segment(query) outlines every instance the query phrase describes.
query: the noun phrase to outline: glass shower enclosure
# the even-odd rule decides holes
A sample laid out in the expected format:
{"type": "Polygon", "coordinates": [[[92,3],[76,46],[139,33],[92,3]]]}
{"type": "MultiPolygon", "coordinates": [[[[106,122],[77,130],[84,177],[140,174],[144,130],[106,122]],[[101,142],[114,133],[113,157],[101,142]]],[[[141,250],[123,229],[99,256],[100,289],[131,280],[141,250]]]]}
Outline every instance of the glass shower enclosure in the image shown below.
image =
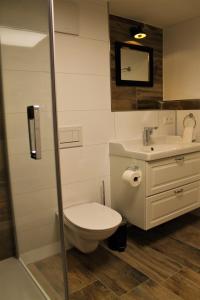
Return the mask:
{"type": "Polygon", "coordinates": [[[52,4],[50,0],[0,0],[0,7],[1,82],[7,151],[7,156],[15,233],[15,238],[17,253],[17,258],[45,295],[51,299],[67,299],[67,283],[66,260],[64,242],[62,208],[58,152],[58,144],[57,132],[54,68],[52,13],[52,4]]]}

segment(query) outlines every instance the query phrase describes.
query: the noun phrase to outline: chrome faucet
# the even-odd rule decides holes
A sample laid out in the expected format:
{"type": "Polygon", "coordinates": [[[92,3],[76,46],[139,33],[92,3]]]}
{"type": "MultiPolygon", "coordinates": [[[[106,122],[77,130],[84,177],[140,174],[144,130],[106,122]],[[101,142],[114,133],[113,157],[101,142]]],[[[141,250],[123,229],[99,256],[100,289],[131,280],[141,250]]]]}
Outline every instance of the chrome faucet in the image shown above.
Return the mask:
{"type": "Polygon", "coordinates": [[[150,138],[153,132],[153,130],[159,128],[157,127],[144,127],[143,136],[143,144],[144,146],[148,146],[150,143],[150,138]]]}

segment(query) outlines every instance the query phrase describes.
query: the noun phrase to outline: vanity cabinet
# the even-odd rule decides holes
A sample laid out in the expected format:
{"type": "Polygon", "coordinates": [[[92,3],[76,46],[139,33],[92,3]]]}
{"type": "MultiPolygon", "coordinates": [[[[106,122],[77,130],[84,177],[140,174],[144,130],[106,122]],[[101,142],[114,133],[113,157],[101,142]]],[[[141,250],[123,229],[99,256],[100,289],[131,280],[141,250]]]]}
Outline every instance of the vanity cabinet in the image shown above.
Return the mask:
{"type": "Polygon", "coordinates": [[[147,230],[170,220],[190,211],[200,207],[200,152],[191,153],[152,161],[144,161],[130,158],[111,155],[111,191],[112,207],[119,211],[124,216],[128,219],[129,222],[143,229],[147,230]],[[122,180],[121,176],[126,169],[131,166],[137,166],[142,172],[142,179],[141,183],[138,187],[134,188],[122,180]]]}

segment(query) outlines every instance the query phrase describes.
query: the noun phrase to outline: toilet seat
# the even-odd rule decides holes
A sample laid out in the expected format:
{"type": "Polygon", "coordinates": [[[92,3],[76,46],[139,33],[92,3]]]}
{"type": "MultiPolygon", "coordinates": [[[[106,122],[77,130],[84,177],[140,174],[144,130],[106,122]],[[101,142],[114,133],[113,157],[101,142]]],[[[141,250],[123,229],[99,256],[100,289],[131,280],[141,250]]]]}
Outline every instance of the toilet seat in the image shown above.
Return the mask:
{"type": "Polygon", "coordinates": [[[78,205],[77,205],[64,209],[64,216],[68,222],[72,223],[75,226],[82,229],[100,231],[115,227],[121,223],[122,219],[121,215],[119,213],[112,209],[108,207],[95,202],[91,203],[86,203],[78,205]]]}

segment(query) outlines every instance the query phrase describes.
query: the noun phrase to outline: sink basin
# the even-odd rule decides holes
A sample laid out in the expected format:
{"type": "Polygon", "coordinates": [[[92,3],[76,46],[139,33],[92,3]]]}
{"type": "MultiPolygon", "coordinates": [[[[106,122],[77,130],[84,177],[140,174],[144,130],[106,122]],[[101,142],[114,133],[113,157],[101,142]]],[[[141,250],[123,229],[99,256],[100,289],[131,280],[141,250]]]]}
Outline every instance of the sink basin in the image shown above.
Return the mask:
{"type": "Polygon", "coordinates": [[[142,140],[114,140],[110,142],[110,154],[115,155],[135,158],[141,160],[150,161],[173,156],[185,154],[200,151],[200,143],[195,142],[191,143],[183,143],[182,137],[178,136],[158,136],[160,137],[155,137],[151,139],[151,144],[147,146],[143,146],[142,140]]]}

